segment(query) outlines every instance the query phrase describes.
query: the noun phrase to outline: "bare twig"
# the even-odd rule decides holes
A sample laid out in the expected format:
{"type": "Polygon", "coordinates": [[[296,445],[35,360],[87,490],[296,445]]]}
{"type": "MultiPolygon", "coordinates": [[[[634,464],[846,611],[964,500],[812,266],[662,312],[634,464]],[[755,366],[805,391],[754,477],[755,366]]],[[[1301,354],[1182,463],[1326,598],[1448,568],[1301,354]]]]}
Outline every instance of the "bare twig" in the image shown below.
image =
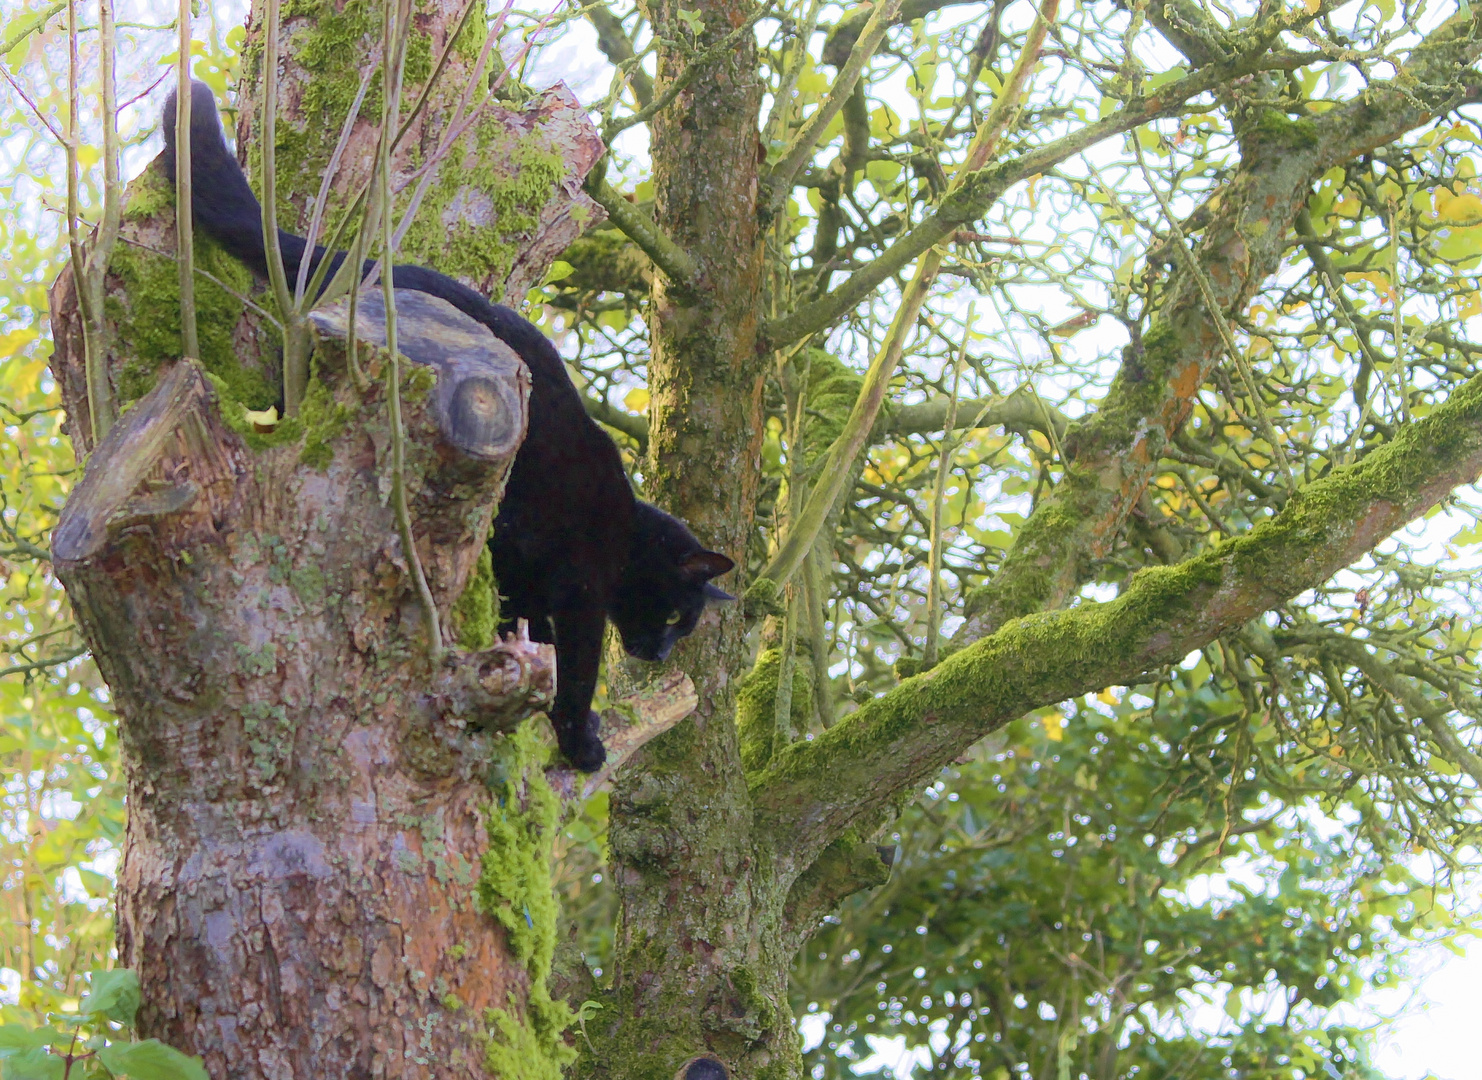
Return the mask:
{"type": "MultiPolygon", "coordinates": [[[[182,349],[185,356],[198,358],[200,354],[194,293],[191,147],[192,95],[190,71],[190,50],[192,33],[190,0],[179,0],[177,12],[177,47],[178,51],[176,100],[179,104],[176,110],[176,227],[182,349]]],[[[276,21],[270,23],[269,32],[276,35],[276,21]]]]}
{"type": "MultiPolygon", "coordinates": [[[[402,420],[400,390],[400,369],[393,274],[381,274],[385,313],[386,346],[389,358],[388,370],[392,465],[391,481],[393,507],[402,547],[424,615],[428,637],[427,650],[429,663],[435,669],[442,657],[442,636],[437,609],[415,546],[405,488],[405,433],[402,420]]],[[[384,0],[383,66],[386,73],[376,181],[383,211],[379,214],[383,260],[389,261],[393,248],[390,180],[393,133],[397,128],[407,34],[411,11],[411,0],[384,0]]]]}
{"type": "MultiPolygon", "coordinates": [[[[902,356],[905,340],[915,323],[942,260],[941,252],[931,247],[920,256],[915,274],[903,294],[899,308],[865,377],[859,396],[843,428],[828,453],[818,481],[799,517],[791,524],[787,537],[759,576],[782,584],[794,573],[817,536],[852,473],[852,464],[863,448],[883,404],[888,385],[902,356]]],[[[948,198],[966,179],[984,167],[1000,137],[1019,113],[1021,94],[1038,60],[1043,42],[1058,9],[1058,0],[1045,0],[1026,38],[1025,45],[992,109],[980,125],[964,161],[949,183],[948,198]]]]}

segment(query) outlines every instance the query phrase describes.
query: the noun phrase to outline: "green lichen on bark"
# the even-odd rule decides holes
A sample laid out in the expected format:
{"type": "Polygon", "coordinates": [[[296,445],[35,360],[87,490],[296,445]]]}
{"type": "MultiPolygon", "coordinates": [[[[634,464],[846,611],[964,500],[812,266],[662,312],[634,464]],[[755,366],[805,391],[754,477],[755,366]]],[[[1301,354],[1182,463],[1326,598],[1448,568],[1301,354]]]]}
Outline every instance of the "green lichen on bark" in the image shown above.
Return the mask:
{"type": "Polygon", "coordinates": [[[559,153],[535,145],[527,138],[510,147],[510,131],[496,114],[480,120],[472,131],[479,158],[487,162],[506,155],[514,167],[511,174],[485,168],[476,173],[454,167],[456,152],[445,160],[400,248],[405,260],[438,266],[439,271],[458,278],[504,280],[519,253],[520,241],[537,227],[540,212],[565,178],[567,168],[559,153]],[[494,220],[490,225],[474,224],[455,212],[458,202],[487,200],[492,207],[494,220]]]}
{"type": "Polygon", "coordinates": [[[529,985],[522,1016],[513,1000],[508,1009],[488,1009],[485,1018],[490,1028],[486,1059],[488,1069],[503,1080],[559,1080],[561,1068],[575,1060],[576,1053],[561,1037],[574,1018],[566,1003],[552,999],[547,985],[555,949],[558,906],[551,882],[552,845],[559,826],[559,801],[544,779],[543,768],[547,753],[528,723],[498,743],[491,802],[486,813],[487,850],[483,856],[475,893],[479,908],[504,928],[510,954],[525,967],[529,985]]]}
{"type": "MultiPolygon", "coordinates": [[[[380,50],[381,8],[369,0],[349,0],[341,6],[330,0],[292,0],[283,7],[282,18],[291,35],[284,48],[308,77],[302,82],[296,120],[289,122],[280,117],[275,129],[275,154],[280,222],[286,225],[299,219],[299,210],[318,190],[332,150],[359,87],[362,69],[380,50]]],[[[430,76],[433,60],[430,38],[414,31],[407,42],[404,76],[407,87],[417,88],[430,76]]],[[[381,114],[382,80],[380,71],[373,75],[360,114],[372,122],[381,114]]],[[[244,72],[248,83],[258,83],[261,77],[262,47],[260,35],[244,52],[244,72]]],[[[257,143],[248,148],[249,173],[255,178],[261,177],[261,149],[257,143]]],[[[331,207],[341,207],[348,192],[331,191],[331,207]]]]}
{"type": "Polygon", "coordinates": [[[342,434],[355,415],[355,410],[350,406],[336,400],[317,373],[311,375],[300,411],[303,439],[303,446],[300,452],[300,461],[304,464],[321,470],[327,468],[333,457],[332,442],[342,434]]]}
{"type": "Polygon", "coordinates": [[[1272,107],[1261,110],[1254,124],[1255,129],[1265,140],[1294,149],[1310,148],[1317,143],[1319,135],[1317,123],[1309,118],[1292,118],[1272,107]]]}
{"type": "Polygon", "coordinates": [[[469,579],[452,610],[452,626],[455,639],[462,648],[473,651],[486,649],[494,645],[499,619],[499,600],[492,569],[492,556],[486,545],[481,550],[469,579]]]}
{"type": "MultiPolygon", "coordinates": [[[[776,731],[776,698],[781,662],[781,648],[761,650],[752,670],[739,681],[736,694],[736,712],[742,764],[748,772],[764,768],[772,758],[776,731]]],[[[813,687],[808,655],[795,655],[790,715],[792,730],[796,732],[806,729],[810,719],[813,687]]]]}

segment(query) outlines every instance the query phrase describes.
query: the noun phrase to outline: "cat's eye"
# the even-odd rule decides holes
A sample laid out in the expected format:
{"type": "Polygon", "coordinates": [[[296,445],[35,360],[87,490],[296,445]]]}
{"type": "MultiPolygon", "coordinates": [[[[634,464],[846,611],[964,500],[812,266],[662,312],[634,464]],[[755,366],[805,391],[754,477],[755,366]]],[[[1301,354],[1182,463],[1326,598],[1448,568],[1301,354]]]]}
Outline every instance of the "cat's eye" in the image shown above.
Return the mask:
{"type": "Polygon", "coordinates": [[[682,613],[676,610],[670,614],[666,622],[667,625],[672,626],[676,625],[682,620],[682,613]]]}

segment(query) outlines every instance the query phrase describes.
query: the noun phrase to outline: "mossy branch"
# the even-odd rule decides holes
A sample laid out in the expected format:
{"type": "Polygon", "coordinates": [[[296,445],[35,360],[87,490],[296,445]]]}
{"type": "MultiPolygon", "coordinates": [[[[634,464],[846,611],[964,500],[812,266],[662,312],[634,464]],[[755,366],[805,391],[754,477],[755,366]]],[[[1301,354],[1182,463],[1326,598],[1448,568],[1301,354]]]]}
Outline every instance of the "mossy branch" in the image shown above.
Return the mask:
{"type": "Polygon", "coordinates": [[[770,835],[802,860],[820,851],[858,820],[929,777],[981,737],[1029,711],[1107,687],[1132,683],[1147,672],[1171,663],[1330,577],[1482,472],[1482,381],[1482,375],[1467,382],[1431,414],[1402,430],[1391,443],[1305,487],[1271,520],[1179,565],[1142,570],[1118,599],[1021,618],[863,707],[811,742],[792,744],[753,783],[755,803],[770,835]]]}
{"type": "Polygon", "coordinates": [[[630,203],[605,181],[605,162],[597,165],[587,176],[583,189],[607,212],[609,220],[651,258],[674,284],[691,288],[698,282],[700,271],[698,264],[642,210],[630,203]]]}
{"type": "MultiPolygon", "coordinates": [[[[956,650],[994,632],[1011,618],[1058,606],[1078,588],[1087,559],[1105,552],[1159,466],[1163,446],[1178,439],[1196,394],[1227,345],[1209,314],[1211,302],[1237,313],[1257,287],[1282,265],[1294,216],[1304,206],[1312,181],[1326,170],[1430,120],[1438,107],[1415,104],[1404,92],[1376,82],[1368,94],[1315,119],[1293,139],[1283,131],[1263,145],[1259,134],[1249,139],[1238,170],[1223,187],[1224,196],[1212,222],[1205,229],[1198,255],[1200,274],[1192,276],[1184,263],[1169,279],[1152,325],[1124,353],[1124,365],[1096,412],[1071,435],[1065,477],[1025,522],[994,578],[968,595],[965,610],[967,618],[948,648],[956,650]],[[1218,275],[1205,271],[1218,260],[1218,275]]],[[[1437,65],[1474,60],[1482,45],[1456,36],[1450,24],[1431,34],[1437,65]]]]}

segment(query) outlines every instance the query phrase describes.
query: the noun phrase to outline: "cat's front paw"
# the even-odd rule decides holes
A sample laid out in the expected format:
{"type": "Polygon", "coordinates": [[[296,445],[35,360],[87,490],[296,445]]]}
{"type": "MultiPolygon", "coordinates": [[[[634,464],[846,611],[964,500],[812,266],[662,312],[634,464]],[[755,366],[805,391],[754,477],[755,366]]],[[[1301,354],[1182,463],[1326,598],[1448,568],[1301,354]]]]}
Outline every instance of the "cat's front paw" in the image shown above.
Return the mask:
{"type": "Polygon", "coordinates": [[[600,719],[598,713],[589,710],[584,723],[572,725],[560,725],[557,730],[558,743],[562,753],[573,767],[582,772],[591,773],[601,768],[606,761],[606,752],[600,737],[600,719]]]}

